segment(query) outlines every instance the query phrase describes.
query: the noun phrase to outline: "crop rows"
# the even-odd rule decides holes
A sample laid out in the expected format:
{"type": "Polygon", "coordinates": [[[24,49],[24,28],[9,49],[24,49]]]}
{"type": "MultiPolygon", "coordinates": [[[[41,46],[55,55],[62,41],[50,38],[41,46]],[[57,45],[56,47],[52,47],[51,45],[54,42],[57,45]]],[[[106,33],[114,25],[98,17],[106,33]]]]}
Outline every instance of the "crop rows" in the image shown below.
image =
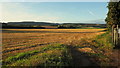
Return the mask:
{"type": "MultiPolygon", "coordinates": [[[[3,34],[2,41],[3,39],[2,44],[2,54],[3,52],[2,56],[4,57],[2,57],[5,64],[14,66],[22,64],[24,61],[25,63],[29,62],[29,65],[25,65],[25,66],[29,66],[33,60],[32,61],[31,57],[35,59],[37,59],[33,61],[37,64],[41,63],[41,64],[45,64],[43,63],[48,61],[47,60],[43,62],[39,62],[37,63],[37,60],[43,60],[43,58],[38,58],[37,56],[46,54],[47,52],[47,55],[51,56],[52,54],[53,53],[48,54],[48,52],[54,52],[54,49],[49,50],[51,51],[43,51],[41,52],[42,49],[40,48],[44,48],[43,49],[50,45],[58,44],[59,42],[59,44],[70,45],[81,45],[81,44],[80,40],[83,39],[91,38],[97,35],[99,35],[105,32],[99,32],[105,29],[18,29],[20,30],[16,29],[3,29],[3,30],[2,36],[3,34]],[[16,57],[20,55],[23,55],[22,59],[18,60],[16,57]],[[11,59],[7,59],[11,57],[14,57],[10,60],[11,59]],[[26,56],[24,56],[24,53],[28,55],[26,56]],[[6,30],[8,31],[3,31],[5,30],[6,30]],[[32,52],[33,54],[30,53],[32,52]],[[25,57],[27,58],[24,58],[25,57]],[[14,59],[16,60],[13,60],[14,59]],[[22,60],[23,59],[25,60],[22,60]],[[13,63],[10,63],[11,62],[13,63]]],[[[61,55],[62,51],[58,49],[57,51],[56,49],[56,52],[59,51],[61,55]]],[[[34,64],[33,66],[35,66],[34,64]]],[[[59,63],[58,64],[59,66],[59,63]]]]}

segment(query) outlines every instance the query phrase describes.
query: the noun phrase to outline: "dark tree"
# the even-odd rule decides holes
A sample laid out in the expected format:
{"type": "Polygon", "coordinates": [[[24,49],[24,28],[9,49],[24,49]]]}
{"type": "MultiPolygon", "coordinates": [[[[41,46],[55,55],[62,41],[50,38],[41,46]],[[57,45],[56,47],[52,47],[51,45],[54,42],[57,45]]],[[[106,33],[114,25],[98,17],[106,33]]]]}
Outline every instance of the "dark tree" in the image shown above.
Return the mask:
{"type": "Polygon", "coordinates": [[[117,24],[120,25],[120,2],[109,2],[108,7],[107,5],[108,9],[108,13],[105,21],[107,22],[107,26],[110,31],[112,27],[112,26],[117,24]]]}

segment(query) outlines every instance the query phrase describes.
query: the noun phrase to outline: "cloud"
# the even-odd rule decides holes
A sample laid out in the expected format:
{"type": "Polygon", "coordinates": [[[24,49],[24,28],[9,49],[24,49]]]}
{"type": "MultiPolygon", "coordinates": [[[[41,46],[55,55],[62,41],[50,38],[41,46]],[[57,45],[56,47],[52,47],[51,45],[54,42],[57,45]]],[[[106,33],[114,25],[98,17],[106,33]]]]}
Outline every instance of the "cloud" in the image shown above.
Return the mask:
{"type": "Polygon", "coordinates": [[[93,16],[95,16],[95,15],[92,11],[88,10],[88,13],[93,16]]]}
{"type": "Polygon", "coordinates": [[[95,20],[88,21],[90,22],[98,24],[105,24],[105,20],[103,19],[99,19],[95,20]]]}
{"type": "Polygon", "coordinates": [[[2,6],[0,2],[0,20],[2,17],[2,6]]]}

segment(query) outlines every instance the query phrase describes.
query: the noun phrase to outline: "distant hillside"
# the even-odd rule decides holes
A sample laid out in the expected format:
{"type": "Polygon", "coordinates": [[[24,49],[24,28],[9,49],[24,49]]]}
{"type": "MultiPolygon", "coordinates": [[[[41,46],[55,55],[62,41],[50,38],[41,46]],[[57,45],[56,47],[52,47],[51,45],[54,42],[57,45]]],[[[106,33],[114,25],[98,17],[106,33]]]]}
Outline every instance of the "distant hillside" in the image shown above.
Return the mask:
{"type": "Polygon", "coordinates": [[[101,25],[105,25],[105,24],[93,23],[63,23],[63,25],[69,25],[67,24],[71,25],[69,24],[74,25],[99,25],[97,24],[101,25]]]}
{"type": "Polygon", "coordinates": [[[21,25],[34,26],[36,25],[39,26],[37,25],[41,26],[45,26],[56,25],[60,25],[56,23],[43,22],[8,22],[7,25],[21,25]]]}
{"type": "Polygon", "coordinates": [[[106,28],[106,24],[99,24],[87,23],[64,23],[60,25],[59,24],[58,28],[106,28]]]}
{"type": "Polygon", "coordinates": [[[90,23],[92,24],[88,23],[90,24],[86,23],[61,23],[63,24],[56,23],[42,22],[10,22],[6,23],[2,23],[2,28],[31,28],[29,29],[35,28],[39,29],[40,28],[53,29],[58,29],[56,28],[63,29],[70,29],[83,28],[106,28],[106,24],[94,24],[90,23]]]}

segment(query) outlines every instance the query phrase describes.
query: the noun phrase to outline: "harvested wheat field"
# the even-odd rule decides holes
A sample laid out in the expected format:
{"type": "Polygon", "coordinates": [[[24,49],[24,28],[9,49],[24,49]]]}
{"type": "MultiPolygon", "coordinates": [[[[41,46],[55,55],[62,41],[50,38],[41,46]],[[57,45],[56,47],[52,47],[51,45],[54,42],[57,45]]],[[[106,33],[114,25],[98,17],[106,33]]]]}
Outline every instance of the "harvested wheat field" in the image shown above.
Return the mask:
{"type": "MultiPolygon", "coordinates": [[[[67,57],[63,57],[63,56],[64,51],[66,54],[64,54],[65,55],[69,56],[67,52],[65,51],[67,47],[66,46],[68,45],[74,46],[79,45],[83,45],[85,44],[81,44],[81,40],[85,39],[89,39],[95,37],[95,36],[103,34],[105,29],[3,29],[2,32],[2,51],[3,65],[12,66],[33,66],[46,65],[47,62],[49,67],[49,63],[53,63],[50,65],[56,65],[57,62],[57,66],[66,65],[68,65],[61,61],[62,60],[67,57]],[[49,59],[48,57],[52,57],[50,56],[54,54],[56,55],[53,58],[56,58],[58,62],[52,60],[52,58],[51,58],[49,59]],[[46,56],[47,56],[47,58],[42,58],[46,56]],[[43,57],[39,57],[40,56],[42,56],[43,54],[43,57]],[[61,46],[64,45],[66,45],[65,46],[61,46]],[[59,57],[60,61],[58,59],[59,57]]],[[[72,61],[67,61],[68,63],[72,61]]],[[[68,58],[67,60],[69,60],[68,58]]]]}

